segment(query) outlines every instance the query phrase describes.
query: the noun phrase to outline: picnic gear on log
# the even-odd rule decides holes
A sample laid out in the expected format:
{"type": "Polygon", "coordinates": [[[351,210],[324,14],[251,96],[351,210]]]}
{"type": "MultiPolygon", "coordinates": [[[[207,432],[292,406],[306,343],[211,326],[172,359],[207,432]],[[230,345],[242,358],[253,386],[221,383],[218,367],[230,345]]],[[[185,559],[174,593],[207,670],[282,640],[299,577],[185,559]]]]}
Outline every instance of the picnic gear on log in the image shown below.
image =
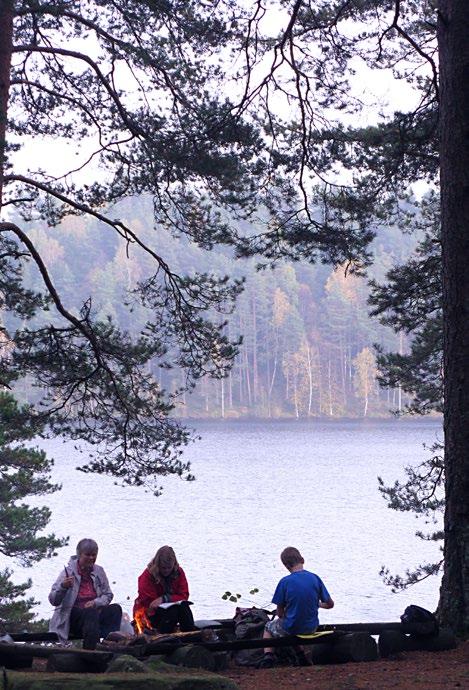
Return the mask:
{"type": "MultiPolygon", "coordinates": [[[[262,636],[266,624],[269,620],[269,615],[265,610],[254,607],[248,608],[237,607],[234,618],[234,635],[237,640],[243,640],[257,638],[262,636]]],[[[257,666],[262,658],[263,654],[263,649],[242,649],[235,652],[233,657],[236,664],[240,666],[257,666]]]]}
{"type": "Polygon", "coordinates": [[[405,610],[403,614],[400,618],[402,623],[404,633],[418,635],[424,637],[429,637],[437,635],[439,630],[439,624],[434,614],[427,610],[417,605],[410,605],[405,610]]]}

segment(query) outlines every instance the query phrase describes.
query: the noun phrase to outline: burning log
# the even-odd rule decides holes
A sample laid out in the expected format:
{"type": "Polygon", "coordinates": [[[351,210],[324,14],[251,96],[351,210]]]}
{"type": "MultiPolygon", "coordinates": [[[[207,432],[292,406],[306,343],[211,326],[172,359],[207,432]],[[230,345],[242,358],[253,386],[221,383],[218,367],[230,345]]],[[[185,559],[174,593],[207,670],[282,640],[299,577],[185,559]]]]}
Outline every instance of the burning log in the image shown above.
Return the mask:
{"type": "Polygon", "coordinates": [[[152,625],[147,616],[144,607],[140,607],[135,613],[133,622],[132,622],[137,634],[140,635],[152,630],[152,625]]]}

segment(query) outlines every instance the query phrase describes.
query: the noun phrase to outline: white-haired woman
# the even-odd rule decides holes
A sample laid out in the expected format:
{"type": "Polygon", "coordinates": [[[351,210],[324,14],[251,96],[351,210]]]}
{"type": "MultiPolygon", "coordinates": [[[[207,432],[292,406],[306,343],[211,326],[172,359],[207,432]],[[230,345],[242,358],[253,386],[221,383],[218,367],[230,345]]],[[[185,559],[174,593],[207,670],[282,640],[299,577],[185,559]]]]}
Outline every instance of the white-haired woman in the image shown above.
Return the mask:
{"type": "Polygon", "coordinates": [[[81,539],[77,545],[75,555],[71,557],[67,566],[63,568],[49,595],[49,602],[56,607],[50,623],[49,630],[56,633],[61,641],[65,641],[70,637],[83,637],[83,649],[95,649],[100,637],[105,637],[112,631],[119,630],[122,616],[122,608],[117,604],[111,604],[113,597],[104,569],[95,563],[98,551],[98,544],[93,539],[81,539]]]}

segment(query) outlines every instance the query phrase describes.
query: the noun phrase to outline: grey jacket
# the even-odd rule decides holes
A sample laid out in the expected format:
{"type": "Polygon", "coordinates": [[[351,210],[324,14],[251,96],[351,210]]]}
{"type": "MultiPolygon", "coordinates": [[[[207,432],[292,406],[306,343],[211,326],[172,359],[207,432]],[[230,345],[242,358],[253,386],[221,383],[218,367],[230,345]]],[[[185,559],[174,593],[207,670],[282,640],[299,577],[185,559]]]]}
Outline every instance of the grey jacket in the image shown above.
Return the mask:
{"type": "MultiPolygon", "coordinates": [[[[74,576],[74,581],[73,586],[68,589],[64,589],[61,585],[63,581],[67,576],[64,568],[53,585],[49,595],[49,600],[52,605],[56,607],[49,625],[49,632],[56,632],[61,642],[67,640],[69,635],[71,610],[77,598],[80,586],[81,578],[78,572],[78,556],[72,556],[67,566],[68,576],[74,576]]],[[[95,564],[91,572],[91,578],[97,595],[94,601],[96,607],[103,607],[109,605],[113,598],[113,594],[110,588],[108,580],[104,570],[101,566],[95,564]]]]}

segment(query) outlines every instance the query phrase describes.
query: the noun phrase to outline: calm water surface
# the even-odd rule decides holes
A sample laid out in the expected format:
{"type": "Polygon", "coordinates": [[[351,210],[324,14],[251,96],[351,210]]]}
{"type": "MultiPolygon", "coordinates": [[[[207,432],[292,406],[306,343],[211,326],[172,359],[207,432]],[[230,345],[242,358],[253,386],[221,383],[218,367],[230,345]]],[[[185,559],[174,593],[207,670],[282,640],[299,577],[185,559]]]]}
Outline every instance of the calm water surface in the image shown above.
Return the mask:
{"type": "MultiPolygon", "coordinates": [[[[42,444],[56,461],[54,479],[64,485],[62,491],[48,498],[53,514],[51,529],[61,535],[69,535],[73,547],[82,536],[94,537],[100,545],[99,563],[104,566],[113,584],[115,599],[129,612],[136,593],[136,579],[160,544],[172,544],[188,577],[196,618],[234,615],[234,605],[220,598],[226,589],[243,595],[239,605],[267,605],[279,578],[286,574],[278,555],[286,545],[296,545],[305,557],[307,567],[321,575],[337,605],[333,611],[322,611],[321,622],[346,622],[395,620],[410,602],[432,609],[437,604],[439,582],[433,578],[407,592],[394,595],[382,582],[378,573],[384,563],[394,572],[403,572],[405,568],[437,557],[437,546],[414,538],[415,530],[424,527],[415,517],[390,511],[377,490],[377,475],[381,475],[388,484],[403,476],[403,465],[416,464],[427,456],[422,444],[430,444],[443,435],[438,420],[320,421],[308,422],[296,421],[201,423],[196,424],[203,440],[186,450],[198,480],[190,483],[175,479],[166,479],[163,496],[156,498],[140,489],[115,487],[111,478],[83,474],[72,470],[80,460],[72,445],[55,441],[42,444]],[[248,594],[253,586],[261,590],[254,596],[248,594]]],[[[33,580],[32,594],[41,602],[37,612],[46,617],[52,613],[46,598],[51,584],[73,550],[66,546],[57,558],[39,564],[26,572],[33,580]]],[[[18,577],[26,573],[16,569],[18,577]]]]}

